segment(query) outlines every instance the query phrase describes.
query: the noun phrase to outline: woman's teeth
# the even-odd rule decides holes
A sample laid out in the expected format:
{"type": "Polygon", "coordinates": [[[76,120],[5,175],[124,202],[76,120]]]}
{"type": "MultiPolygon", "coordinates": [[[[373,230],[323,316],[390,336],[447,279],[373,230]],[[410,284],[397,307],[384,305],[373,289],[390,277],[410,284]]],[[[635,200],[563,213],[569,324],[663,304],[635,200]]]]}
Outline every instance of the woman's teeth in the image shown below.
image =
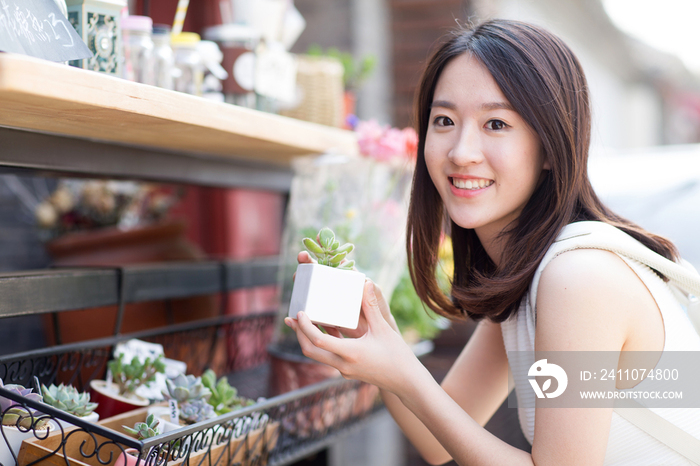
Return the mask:
{"type": "Polygon", "coordinates": [[[478,180],[467,180],[452,178],[452,184],[456,187],[460,189],[469,189],[474,190],[479,189],[490,186],[495,181],[491,180],[480,179],[478,180]]]}

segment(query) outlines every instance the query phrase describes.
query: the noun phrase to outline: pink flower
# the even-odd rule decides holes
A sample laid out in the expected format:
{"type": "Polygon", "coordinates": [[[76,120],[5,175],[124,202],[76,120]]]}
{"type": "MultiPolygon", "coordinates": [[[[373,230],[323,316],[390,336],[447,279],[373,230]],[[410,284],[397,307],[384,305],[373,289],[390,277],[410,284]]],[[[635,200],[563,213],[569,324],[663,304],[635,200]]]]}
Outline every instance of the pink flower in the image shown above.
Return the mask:
{"type": "Polygon", "coordinates": [[[387,161],[395,157],[415,158],[415,148],[417,145],[417,139],[415,132],[412,128],[406,128],[402,130],[386,125],[382,126],[375,120],[363,121],[358,123],[355,130],[358,135],[358,143],[360,148],[360,152],[364,155],[382,161],[387,161]]]}

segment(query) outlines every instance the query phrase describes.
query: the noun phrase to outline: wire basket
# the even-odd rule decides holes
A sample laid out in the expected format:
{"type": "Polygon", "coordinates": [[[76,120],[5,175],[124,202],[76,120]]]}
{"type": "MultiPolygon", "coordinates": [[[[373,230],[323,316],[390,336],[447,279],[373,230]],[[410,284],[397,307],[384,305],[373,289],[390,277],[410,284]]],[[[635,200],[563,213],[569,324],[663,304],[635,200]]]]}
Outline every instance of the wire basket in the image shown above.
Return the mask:
{"type": "Polygon", "coordinates": [[[343,97],[344,93],[343,76],[344,71],[341,62],[337,59],[326,57],[315,57],[304,55],[297,55],[297,62],[298,66],[297,73],[297,88],[299,104],[293,108],[279,111],[282,115],[302,120],[335,127],[343,127],[344,123],[343,118],[344,108],[343,97]]]}

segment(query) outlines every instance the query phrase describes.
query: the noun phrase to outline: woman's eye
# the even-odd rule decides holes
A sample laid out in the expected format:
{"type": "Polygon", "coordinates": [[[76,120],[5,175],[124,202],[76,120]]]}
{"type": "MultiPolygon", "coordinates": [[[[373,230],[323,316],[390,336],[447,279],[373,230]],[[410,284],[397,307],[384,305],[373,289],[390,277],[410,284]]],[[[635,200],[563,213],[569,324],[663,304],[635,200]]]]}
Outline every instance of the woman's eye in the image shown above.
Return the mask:
{"type": "Polygon", "coordinates": [[[438,126],[450,126],[454,125],[454,122],[449,118],[445,116],[439,116],[435,118],[434,123],[438,126]]]}
{"type": "Polygon", "coordinates": [[[486,125],[487,128],[491,130],[500,130],[505,129],[507,125],[502,121],[501,120],[497,120],[493,119],[495,120],[489,120],[486,125]]]}

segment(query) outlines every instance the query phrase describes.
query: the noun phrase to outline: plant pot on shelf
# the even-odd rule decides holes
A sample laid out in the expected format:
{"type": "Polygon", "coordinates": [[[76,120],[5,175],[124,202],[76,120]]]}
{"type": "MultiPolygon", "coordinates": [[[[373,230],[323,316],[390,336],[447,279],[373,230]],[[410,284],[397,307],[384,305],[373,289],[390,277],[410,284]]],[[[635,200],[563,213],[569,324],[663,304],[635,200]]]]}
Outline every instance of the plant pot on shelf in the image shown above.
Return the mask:
{"type": "Polygon", "coordinates": [[[108,388],[106,380],[91,380],[90,385],[91,400],[99,404],[95,411],[103,418],[107,418],[150,405],[148,400],[138,395],[134,394],[128,397],[122,396],[118,394],[117,385],[113,383],[108,388]]]}
{"type": "Polygon", "coordinates": [[[340,371],[330,366],[316,362],[303,355],[300,348],[296,342],[283,343],[268,345],[268,353],[271,359],[270,376],[270,391],[272,396],[280,395],[331,378],[340,376],[340,371]]]}
{"type": "MultiPolygon", "coordinates": [[[[87,416],[85,416],[79,418],[87,422],[96,423],[99,421],[100,416],[95,410],[87,416]]],[[[73,427],[75,426],[68,421],[66,421],[61,419],[55,418],[55,421],[66,430],[73,427]]]]}
{"type": "Polygon", "coordinates": [[[185,426],[179,423],[175,423],[171,422],[170,417],[170,408],[167,406],[152,406],[148,408],[147,414],[149,415],[153,414],[159,421],[159,425],[158,427],[162,433],[167,433],[184,427],[185,426]]]}
{"type": "Polygon", "coordinates": [[[118,456],[114,466],[135,466],[138,462],[140,451],[134,448],[129,448],[124,450],[124,454],[118,456]]]}
{"type": "Polygon", "coordinates": [[[1,425],[0,442],[0,464],[10,466],[15,464],[15,456],[19,459],[19,454],[22,443],[24,440],[36,438],[46,438],[51,431],[60,430],[50,423],[42,429],[37,430],[35,435],[32,429],[25,431],[14,426],[6,425],[1,425]]]}
{"type": "Polygon", "coordinates": [[[296,318],[297,312],[304,311],[311,321],[317,324],[352,329],[356,329],[358,324],[365,279],[365,275],[359,272],[348,270],[342,270],[332,267],[316,264],[299,264],[297,270],[290,303],[289,317],[296,318]]]}
{"type": "MultiPolygon", "coordinates": [[[[165,221],[128,230],[113,228],[69,233],[47,243],[46,247],[53,260],[53,265],[60,267],[117,267],[144,263],[203,260],[207,257],[198,247],[187,240],[185,223],[173,221],[165,221]]],[[[215,296],[199,296],[190,298],[171,300],[169,304],[162,301],[126,304],[121,329],[124,334],[152,328],[217,316],[219,311],[215,296]]],[[[74,310],[55,314],[61,344],[111,336],[114,332],[118,308],[116,305],[95,309],[74,310]]],[[[44,319],[47,340],[49,345],[57,344],[54,322],[50,313],[44,319]]]]}

